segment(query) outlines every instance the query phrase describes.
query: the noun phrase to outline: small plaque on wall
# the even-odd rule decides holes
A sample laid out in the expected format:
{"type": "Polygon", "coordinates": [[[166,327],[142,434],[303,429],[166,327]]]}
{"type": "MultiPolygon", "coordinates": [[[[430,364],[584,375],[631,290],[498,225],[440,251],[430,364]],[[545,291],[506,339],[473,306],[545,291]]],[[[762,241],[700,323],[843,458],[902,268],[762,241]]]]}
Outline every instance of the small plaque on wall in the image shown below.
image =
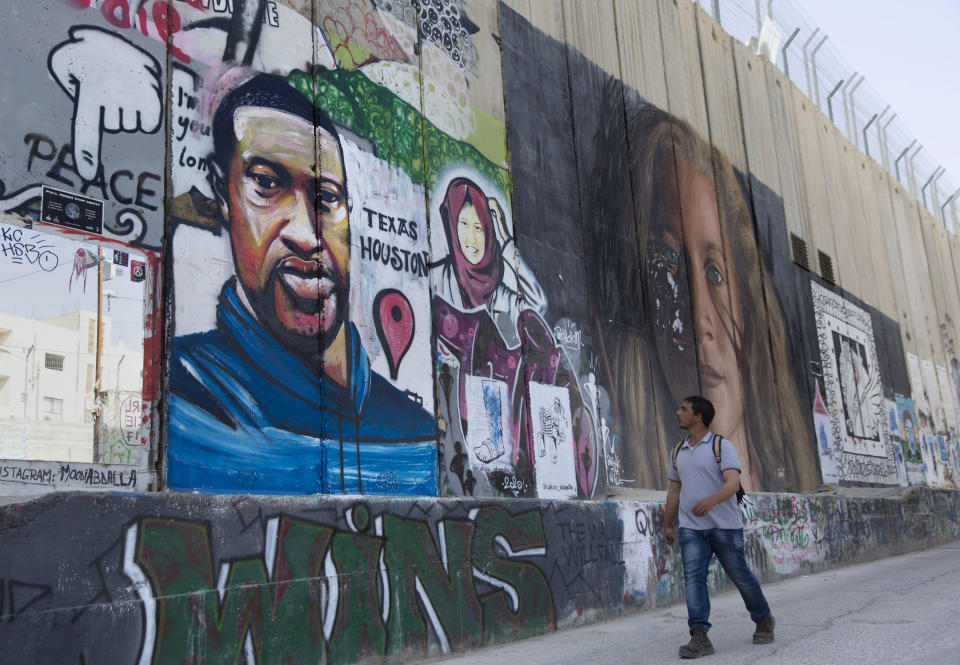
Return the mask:
{"type": "Polygon", "coordinates": [[[103,222],[103,201],[79,195],[71,192],[44,186],[42,194],[41,213],[41,220],[48,223],[96,234],[102,234],[103,222]]]}

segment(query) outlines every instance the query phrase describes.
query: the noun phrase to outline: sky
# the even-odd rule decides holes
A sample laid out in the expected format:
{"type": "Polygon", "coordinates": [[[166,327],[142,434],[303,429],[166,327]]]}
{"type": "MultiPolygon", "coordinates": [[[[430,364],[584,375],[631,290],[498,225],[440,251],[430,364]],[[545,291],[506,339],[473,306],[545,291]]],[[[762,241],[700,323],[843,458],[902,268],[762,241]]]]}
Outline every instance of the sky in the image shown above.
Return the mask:
{"type": "MultiPolygon", "coordinates": [[[[947,169],[947,175],[939,181],[942,187],[948,179],[955,190],[960,184],[960,0],[790,0],[803,7],[814,23],[829,35],[831,41],[851,67],[861,72],[877,92],[896,111],[904,129],[921,143],[928,158],[947,169]]],[[[954,193],[946,190],[944,197],[954,193]]]]}

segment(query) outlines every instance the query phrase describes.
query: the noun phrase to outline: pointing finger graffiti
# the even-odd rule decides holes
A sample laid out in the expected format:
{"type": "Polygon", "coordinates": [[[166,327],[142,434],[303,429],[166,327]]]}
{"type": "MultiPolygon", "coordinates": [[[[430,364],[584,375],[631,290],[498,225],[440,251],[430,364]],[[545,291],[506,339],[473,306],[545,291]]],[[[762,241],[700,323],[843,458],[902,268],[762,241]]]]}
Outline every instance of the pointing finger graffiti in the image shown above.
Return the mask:
{"type": "Polygon", "coordinates": [[[162,115],[161,86],[161,65],[152,55],[123,38],[94,26],[79,26],[69,29],[70,39],[58,45],[51,51],[48,61],[49,71],[74,103],[73,128],[73,153],[78,173],[86,181],[94,180],[101,165],[101,133],[140,132],[151,134],[159,131],[162,115]]]}

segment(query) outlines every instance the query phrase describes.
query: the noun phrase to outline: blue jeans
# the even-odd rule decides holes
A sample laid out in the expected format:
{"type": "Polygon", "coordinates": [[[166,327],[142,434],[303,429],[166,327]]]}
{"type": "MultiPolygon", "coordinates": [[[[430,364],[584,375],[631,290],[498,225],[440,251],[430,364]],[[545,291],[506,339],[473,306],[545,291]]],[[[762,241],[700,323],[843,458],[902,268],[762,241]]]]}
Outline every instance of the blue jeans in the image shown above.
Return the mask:
{"type": "Polygon", "coordinates": [[[770,616],[771,612],[757,579],[747,565],[744,552],[743,529],[718,529],[696,530],[682,527],[677,531],[684,569],[685,594],[688,613],[688,625],[690,630],[697,629],[708,631],[711,626],[709,622],[710,604],[707,585],[708,566],[713,554],[717,555],[718,560],[728,577],[738,588],[753,622],[758,623],[770,616]]]}

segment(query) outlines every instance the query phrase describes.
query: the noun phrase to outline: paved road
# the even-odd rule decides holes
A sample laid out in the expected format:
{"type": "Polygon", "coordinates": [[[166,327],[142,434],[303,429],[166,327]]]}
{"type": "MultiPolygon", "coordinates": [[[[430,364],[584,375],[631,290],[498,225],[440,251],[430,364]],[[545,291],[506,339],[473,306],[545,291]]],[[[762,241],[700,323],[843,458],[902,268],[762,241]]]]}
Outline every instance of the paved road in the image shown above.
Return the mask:
{"type": "MultiPolygon", "coordinates": [[[[765,585],[765,591],[777,620],[776,643],[757,647],[751,641],[753,626],[736,591],[713,597],[710,635],[717,653],[695,661],[707,665],[747,664],[778,665],[890,665],[909,662],[927,665],[960,665],[960,542],[943,547],[765,585]]],[[[472,652],[465,655],[432,660],[437,665],[604,665],[681,663],[676,650],[687,638],[685,605],[676,605],[629,617],[472,652]]]]}

